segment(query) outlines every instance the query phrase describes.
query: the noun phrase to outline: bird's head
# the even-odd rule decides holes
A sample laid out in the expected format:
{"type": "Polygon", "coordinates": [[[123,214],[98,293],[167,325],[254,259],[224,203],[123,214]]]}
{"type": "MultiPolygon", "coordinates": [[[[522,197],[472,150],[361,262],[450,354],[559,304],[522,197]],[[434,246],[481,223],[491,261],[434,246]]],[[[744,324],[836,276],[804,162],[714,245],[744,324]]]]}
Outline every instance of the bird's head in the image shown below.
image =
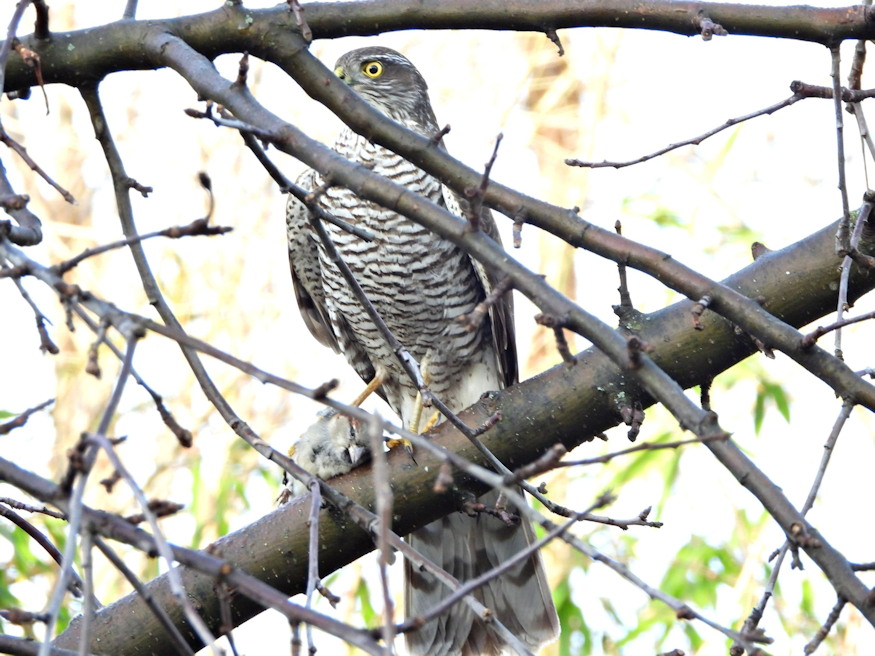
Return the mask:
{"type": "Polygon", "coordinates": [[[367,102],[379,111],[400,122],[412,121],[430,130],[436,129],[436,122],[427,92],[427,85],[423,77],[408,59],[396,51],[383,47],[367,47],[348,52],[338,59],[334,71],[336,75],[358,93],[367,102]]]}

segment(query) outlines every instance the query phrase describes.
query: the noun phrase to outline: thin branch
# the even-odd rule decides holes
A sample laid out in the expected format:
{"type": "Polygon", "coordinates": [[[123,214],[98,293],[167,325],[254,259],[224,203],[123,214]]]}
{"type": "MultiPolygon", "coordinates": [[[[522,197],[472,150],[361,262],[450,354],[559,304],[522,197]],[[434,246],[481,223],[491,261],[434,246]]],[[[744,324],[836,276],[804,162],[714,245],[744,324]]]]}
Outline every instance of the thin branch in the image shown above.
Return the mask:
{"type": "Polygon", "coordinates": [[[83,615],[82,630],[80,634],[79,649],[80,653],[86,653],[91,650],[92,636],[92,622],[95,611],[101,605],[93,603],[97,600],[93,597],[93,562],[92,557],[93,535],[91,531],[86,530],[82,535],[81,546],[81,555],[82,567],[85,578],[85,601],[82,614],[83,615]]]}
{"type": "Polygon", "coordinates": [[[215,226],[208,225],[206,218],[200,218],[187,225],[181,226],[173,226],[160,230],[144,234],[132,236],[124,239],[87,249],[74,257],[56,264],[52,267],[58,274],[62,275],[79,265],[84,260],[110,251],[158,237],[165,237],[171,239],[178,239],[193,236],[211,236],[222,235],[232,231],[233,227],[215,226]]]}
{"type": "MultiPolygon", "coordinates": [[[[625,262],[617,262],[620,285],[618,291],[620,299],[619,306],[621,313],[615,305],[614,310],[621,319],[630,311],[634,308],[628,287],[627,272],[625,262]]],[[[622,235],[622,225],[619,219],[615,223],[615,230],[618,235],[622,235]]]]}
{"type": "Polygon", "coordinates": [[[54,180],[29,156],[25,148],[14,139],[0,126],[0,142],[4,143],[9,149],[16,153],[23,162],[61,195],[64,200],[73,205],[77,204],[73,195],[54,180]]]}
{"type": "MultiPolygon", "coordinates": [[[[32,524],[0,502],[0,516],[4,517],[20,528],[32,538],[38,545],[44,549],[55,562],[59,565],[63,564],[62,554],[48,538],[32,524]]],[[[70,576],[71,580],[68,589],[77,598],[83,596],[84,583],[78,574],[73,570],[70,576]]]]}
{"type": "Polygon", "coordinates": [[[847,600],[839,597],[830,613],[825,621],[814,637],[805,646],[803,650],[804,655],[813,654],[829,634],[832,628],[839,618],[842,610],[847,604],[847,600]]]}
{"type": "Polygon", "coordinates": [[[48,40],[51,36],[49,29],[49,7],[44,0],[32,0],[36,15],[34,26],[34,38],[43,41],[48,40]]]}
{"type": "MultiPolygon", "coordinates": [[[[50,642],[59,614],[65,591],[72,571],[78,536],[82,527],[83,499],[88,476],[96,455],[96,449],[84,444],[80,462],[72,461],[70,466],[68,479],[73,485],[70,496],[70,507],[68,511],[68,528],[60,574],[46,608],[48,616],[45,632],[46,640],[41,644],[39,656],[48,656],[50,649],[50,642]]],[[[139,335],[133,332],[128,339],[128,346],[123,364],[112,393],[105,407],[97,429],[98,433],[105,434],[115,414],[128,378],[134,351],[139,335]]]]}
{"type": "MultiPolygon", "coordinates": [[[[856,223],[848,245],[848,253],[842,258],[842,262],[838,297],[837,302],[837,324],[842,322],[844,313],[850,306],[848,299],[848,288],[851,266],[861,238],[864,226],[867,224],[873,208],[873,200],[871,192],[865,192],[863,203],[858,214],[856,223]]],[[[834,348],[836,357],[842,359],[841,337],[840,326],[836,326],[835,346],[834,348]]],[[[811,336],[815,341],[818,336],[810,334],[803,338],[802,344],[803,348],[807,348],[814,342],[809,340],[811,336]]],[[[843,230],[840,226],[839,231],[843,230]]]]}
{"type": "MultiPolygon", "coordinates": [[[[20,295],[31,308],[34,313],[35,321],[38,333],[40,337],[40,349],[41,351],[55,355],[59,353],[59,349],[56,344],[52,341],[45,326],[48,320],[33,300],[17,276],[12,276],[13,282],[18,290],[20,295]]],[[[3,265],[1,273],[7,273],[12,270],[3,265]]]]}
{"type": "Polygon", "coordinates": [[[803,336],[801,343],[802,348],[807,348],[815,343],[820,337],[829,333],[829,332],[836,331],[844,327],[875,318],[875,311],[853,317],[842,319],[825,326],[819,326],[814,330],[803,336]]]}
{"type": "Polygon", "coordinates": [[[642,443],[632,447],[595,457],[583,459],[566,461],[562,461],[556,464],[556,468],[583,466],[597,464],[604,464],[616,458],[634,453],[645,451],[654,451],[666,449],[676,449],[683,446],[694,444],[702,444],[714,441],[726,441],[730,436],[726,434],[716,434],[718,435],[705,436],[698,438],[662,443],[642,443]]]}
{"type": "MultiPolygon", "coordinates": [[[[49,400],[28,409],[20,413],[13,419],[0,425],[0,435],[5,435],[17,428],[24,426],[32,415],[44,409],[56,401],[53,399],[49,399],[49,400]]],[[[0,503],[4,500],[0,499],[0,503]]]]}
{"type": "Polygon", "coordinates": [[[376,528],[379,575],[383,600],[383,623],[381,635],[387,656],[394,654],[394,641],[396,630],[394,623],[394,603],[388,580],[388,568],[391,562],[392,554],[389,539],[389,534],[393,519],[393,493],[390,485],[388,464],[383,445],[382,423],[376,414],[364,427],[368,434],[372,463],[372,478],[375,488],[375,497],[378,522],[376,528]]]}
{"type": "Polygon", "coordinates": [[[496,138],[495,145],[491,156],[485,165],[480,184],[475,188],[469,188],[465,190],[465,196],[469,202],[467,207],[463,205],[462,210],[464,215],[467,219],[471,230],[479,230],[481,213],[483,209],[483,201],[489,182],[489,177],[494,164],[497,158],[498,149],[503,138],[503,134],[499,134],[496,138]]]}
{"type": "MultiPolygon", "coordinates": [[[[844,148],[844,124],[841,97],[841,71],[840,67],[841,59],[840,49],[837,44],[830,49],[832,66],[831,75],[833,82],[833,101],[835,113],[835,123],[837,147],[836,153],[838,169],[838,186],[841,196],[842,216],[836,238],[836,249],[839,254],[847,253],[851,249],[850,242],[850,212],[846,180],[846,166],[844,148]]],[[[840,338],[837,334],[837,341],[836,352],[841,353],[840,338]]]]}
{"type": "MultiPolygon", "coordinates": [[[[0,221],[0,237],[7,236],[11,242],[20,246],[31,246],[40,243],[42,239],[41,220],[27,208],[25,203],[6,203],[3,209],[15,220],[18,225],[13,225],[7,221],[0,221]]],[[[28,197],[16,194],[8,180],[5,168],[0,160],[0,197],[8,199],[13,198],[26,198],[28,197]]]]}
{"type": "Polygon", "coordinates": [[[733,126],[764,115],[770,115],[803,99],[806,96],[795,92],[792,96],[767,107],[739,117],[727,119],[723,124],[695,137],[671,144],[652,153],[644,155],[632,160],[622,161],[611,161],[605,160],[601,162],[584,161],[577,159],[566,159],[565,164],[569,166],[589,168],[622,168],[645,162],[682,147],[701,144],[705,140],[733,126]]]}
{"type": "MultiPolygon", "coordinates": [[[[826,441],[821,461],[803,506],[799,514],[804,516],[813,506],[839,435],[851,413],[854,407],[852,403],[845,402],[842,407],[826,441]]],[[[752,633],[756,631],[766,607],[774,592],[782,565],[787,553],[794,544],[788,539],[777,552],[771,574],[759,603],[754,608],[744,623],[742,633],[752,633]]],[[[737,645],[733,647],[741,647],[737,645]]]]}

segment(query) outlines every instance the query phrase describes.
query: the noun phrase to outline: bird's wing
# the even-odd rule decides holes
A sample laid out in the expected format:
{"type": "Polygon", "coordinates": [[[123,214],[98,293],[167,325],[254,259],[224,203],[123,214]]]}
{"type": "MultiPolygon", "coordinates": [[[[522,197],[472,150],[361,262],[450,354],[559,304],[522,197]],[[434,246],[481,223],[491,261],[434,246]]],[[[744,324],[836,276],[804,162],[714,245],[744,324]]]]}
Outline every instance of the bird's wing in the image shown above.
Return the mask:
{"type": "MultiPolygon", "coordinates": [[[[337,315],[333,323],[328,309],[323,282],[318,240],[310,223],[310,210],[294,196],[288,195],[286,216],[290,269],[297,304],[305,324],[313,336],[322,344],[331,348],[336,352],[342,353],[365,382],[370,382],[376,374],[375,368],[367,352],[358,341],[342,315],[337,315]]],[[[309,168],[297,179],[297,184],[307,191],[316,188],[315,172],[309,168]]],[[[378,392],[385,399],[385,393],[381,388],[378,392]]]]}
{"type": "MultiPolygon", "coordinates": [[[[501,378],[505,387],[518,383],[518,362],[516,346],[512,293],[509,290],[489,309],[492,336],[498,358],[501,378]]],[[[457,194],[445,185],[442,185],[442,194],[445,208],[455,216],[465,217],[464,210],[470,207],[470,202],[457,194]]],[[[498,281],[494,275],[478,260],[472,257],[471,261],[484,292],[484,298],[493,290],[498,281]]],[[[479,224],[482,231],[500,246],[501,241],[493,215],[488,207],[483,206],[480,211],[479,224]]]]}
{"type": "MultiPolygon", "coordinates": [[[[306,206],[290,194],[287,201],[286,216],[290,268],[297,305],[305,324],[313,336],[322,344],[340,353],[340,347],[331,325],[325,300],[318,246],[316,239],[310,224],[310,213],[306,206]]],[[[306,170],[297,180],[298,185],[307,190],[315,188],[314,170],[306,170]]]]}

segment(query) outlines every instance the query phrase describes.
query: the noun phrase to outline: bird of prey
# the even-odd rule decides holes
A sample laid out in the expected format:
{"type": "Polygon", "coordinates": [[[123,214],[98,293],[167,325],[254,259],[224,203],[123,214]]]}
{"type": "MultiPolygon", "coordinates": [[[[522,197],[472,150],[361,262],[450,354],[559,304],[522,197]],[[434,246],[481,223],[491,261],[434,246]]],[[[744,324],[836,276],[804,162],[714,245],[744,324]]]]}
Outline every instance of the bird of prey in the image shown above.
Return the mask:
{"type": "MultiPolygon", "coordinates": [[[[485,268],[452,243],[400,214],[361,198],[344,187],[326,185],[317,171],[307,170],[297,181],[305,190],[319,189],[318,202],[322,210],[371,233],[371,241],[333,224],[323,223],[332,241],[390,331],[423,367],[431,389],[454,413],[467,408],[485,392],[516,383],[518,374],[511,297],[506,294],[490,308],[489,319],[471,331],[459,319],[481,303],[496,283],[485,268]]],[[[306,325],[317,340],[343,354],[364,381],[380,384],[377,391],[400,417],[405,427],[417,431],[417,387],[405,373],[397,357],[352,292],[310,224],[309,210],[291,195],[287,207],[289,255],[296,297],[306,325]]],[[[369,47],[348,52],[338,60],[334,73],[374,108],[414,132],[432,138],[439,132],[424,78],[405,56],[386,47],[369,47]]],[[[415,532],[408,538],[412,546],[460,580],[469,580],[504,562],[535,539],[527,521],[513,528],[492,517],[455,513],[415,532]]],[[[534,554],[502,576],[481,587],[476,594],[498,619],[533,651],[558,635],[558,621],[539,554],[534,554]]],[[[467,201],[397,154],[345,128],[333,146],[337,153],[461,216],[467,201]]],[[[443,615],[406,635],[409,652],[419,655],[498,654],[505,643],[464,604],[456,604],[443,615]]],[[[407,563],[405,596],[408,616],[420,615],[449,594],[445,587],[407,563]]],[[[495,223],[487,208],[480,215],[479,228],[498,241],[495,223]]]]}

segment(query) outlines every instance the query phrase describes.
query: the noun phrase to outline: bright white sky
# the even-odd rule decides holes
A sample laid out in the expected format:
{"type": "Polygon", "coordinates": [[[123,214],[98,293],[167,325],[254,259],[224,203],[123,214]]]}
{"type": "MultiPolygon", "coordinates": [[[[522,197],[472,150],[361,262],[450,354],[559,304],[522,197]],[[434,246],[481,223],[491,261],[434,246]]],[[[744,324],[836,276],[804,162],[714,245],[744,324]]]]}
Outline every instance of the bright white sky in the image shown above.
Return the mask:
{"type": "MultiPolygon", "coordinates": [[[[532,195],[563,204],[582,203],[586,220],[608,228],[621,217],[626,235],[663,250],[717,280],[749,263],[748,240],[724,245],[724,233],[745,225],[757,239],[776,249],[804,237],[840,215],[832,102],[811,100],[728,131],[696,148],[685,148],[650,163],[621,170],[571,171],[563,179],[564,198],[545,196],[557,181],[546,179],[532,148],[533,119],[521,108],[529,67],[513,33],[408,32],[314,44],[313,51],[329,64],[349,49],[376,42],[404,51],[428,81],[439,121],[453,125],[447,143],[454,155],[476,167],[487,160],[497,132],[506,135],[492,177],[532,195]],[[662,206],[694,230],[660,227],[649,217],[662,206]]],[[[561,157],[625,159],[648,153],[785,98],[792,80],[829,85],[830,53],[820,45],[743,37],[714,38],[711,42],[655,32],[586,29],[560,32],[569,60],[585,85],[580,123],[593,126],[585,138],[585,152],[566,152],[561,157]],[[595,124],[594,87],[608,83],[602,119],[595,124]]],[[[195,95],[170,72],[119,75],[104,83],[107,108],[132,176],[157,190],[148,201],[135,201],[141,231],[186,223],[203,212],[193,174],[205,165],[217,183],[218,223],[238,229],[217,248],[235,248],[233,241],[257,212],[275,212],[273,229],[281,235],[283,201],[252,165],[241,180],[224,164],[238,158],[239,141],[181,115],[183,108],[196,106],[195,95]],[[125,130],[130,110],[120,102],[133,97],[143,113],[136,132],[125,130]],[[261,188],[267,196],[264,209],[247,211],[261,188]]],[[[743,377],[719,401],[721,422],[794,501],[803,501],[840,404],[781,355],[764,365],[772,380],[786,382],[793,401],[791,425],[771,411],[761,435],[755,437],[750,416],[756,383],[743,377]]],[[[242,282],[265,275],[273,286],[274,297],[240,297],[241,307],[215,314],[230,323],[219,344],[269,370],[314,386],[346,365],[330,358],[303,332],[291,294],[282,240],[279,236],[242,273],[242,282]],[[269,304],[276,320],[260,327],[255,344],[237,345],[231,315],[269,304]],[[275,346],[288,340],[298,346],[293,363],[284,362],[275,346]]],[[[872,512],[846,500],[869,498],[873,449],[871,417],[858,409],[840,443],[812,519],[837,547],[857,561],[873,559],[861,546],[873,544],[872,512]]],[[[0,384],[0,409],[19,411],[41,402],[55,375],[52,361],[39,353],[31,318],[11,284],[0,285],[0,307],[19,320],[3,324],[8,351],[0,384]]],[[[662,521],[681,523],[695,516],[697,532],[719,542],[734,523],[725,519],[738,504],[736,486],[704,450],[683,459],[685,472],[662,521]]],[[[83,233],[97,244],[120,236],[101,158],[95,155],[80,172],[48,165],[60,147],[36,93],[20,123],[7,123],[7,129],[25,134],[26,147],[65,186],[77,180],[98,188],[92,231],[83,233]]],[[[266,105],[315,136],[329,141],[340,126],[273,67],[263,70],[257,94],[266,105]]],[[[579,584],[578,599],[592,627],[612,625],[591,589],[608,596],[632,626],[644,595],[593,566],[579,584]]],[[[588,309],[613,324],[615,267],[582,252],[576,256],[579,301],[588,309]]],[[[45,452],[56,442],[49,417],[37,417],[1,445],[5,453],[49,476],[45,452]]],[[[285,622],[267,613],[237,635],[244,653],[288,654],[285,622]]],[[[638,554],[637,572],[656,585],[666,561],[690,536],[665,530],[638,554]]],[[[611,515],[634,516],[660,493],[659,481],[643,480],[626,486],[611,515]]],[[[855,127],[846,113],[850,206],[856,207],[866,186],[855,127]]],[[[124,3],[55,3],[53,13],[73,6],[80,27],[101,23],[120,16],[124,3]]],[[[630,291],[641,310],[654,310],[677,298],[655,282],[633,274],[630,291]]],[[[313,417],[313,404],[287,398],[296,419],[272,436],[283,449],[313,417]]],[[[172,399],[173,375],[162,357],[140,357],[136,367],[172,399]]],[[[848,331],[845,354],[854,369],[869,366],[870,345],[863,331],[848,331]]],[[[237,520],[236,529],[270,509],[270,488],[255,481],[248,495],[254,507],[237,520]]],[[[788,639],[773,616],[766,628],[780,640],[776,654],[800,653],[804,637],[788,639]]],[[[520,299],[517,316],[523,357],[531,334],[533,309],[520,299]]],[[[538,271],[539,245],[529,228],[517,257],[538,271]]],[[[735,617],[737,600],[728,589],[710,616],[724,623],[735,617]]],[[[215,256],[215,243],[185,243],[187,263],[215,256]]],[[[56,321],[55,333],[65,330],[51,298],[31,282],[29,289],[56,321]]],[[[780,544],[779,531],[773,529],[749,558],[760,560],[780,544]]],[[[140,17],[167,17],[170,3],[142,2],[140,17]]],[[[80,110],[69,120],[85,144],[91,135],[86,115],[80,110]]],[[[108,298],[126,298],[117,281],[103,280],[95,291],[108,298]]],[[[673,424],[649,411],[643,439],[673,424]]],[[[725,653],[724,640],[702,628],[708,644],[699,654],[725,653]]],[[[31,179],[16,183],[17,192],[48,197],[49,193],[31,179]]],[[[173,3],[173,12],[211,10],[218,2],[173,3]]],[[[594,498],[601,490],[599,479],[579,483],[580,499],[594,498]]],[[[835,597],[818,585],[817,609],[824,618],[835,597]]],[[[154,263],[159,274],[171,273],[178,264],[163,255],[154,263]]],[[[117,432],[149,441],[137,426],[121,423],[117,432]]],[[[220,58],[220,70],[233,78],[237,57],[220,58]]],[[[875,646],[871,630],[862,629],[860,654],[875,646]]],[[[785,586],[787,604],[798,603],[798,583],[785,586]]],[[[277,158],[292,177],[302,168],[289,159],[277,158]]],[[[602,532],[593,541],[610,552],[611,536],[602,532]]],[[[209,320],[201,315],[189,325],[194,336],[209,320]]],[[[0,7],[0,25],[5,25],[13,3],[0,7]]],[[[750,498],[742,508],[755,517],[760,510],[750,498]]],[[[46,216],[46,241],[59,239],[46,216]]],[[[352,397],[357,383],[349,376],[344,391],[352,397]]],[[[782,580],[793,581],[800,574],[786,571],[782,580]]],[[[46,251],[43,246],[32,250],[38,260],[46,251]]],[[[49,88],[50,100],[64,90],[49,88]]],[[[124,308],[148,313],[145,305],[124,308]]],[[[850,44],[843,51],[845,64],[850,58],[850,44]]],[[[246,2],[250,8],[275,4],[246,2]]],[[[509,226],[501,225],[509,244],[509,226]]],[[[130,407],[143,400],[125,399],[130,407]]]]}

